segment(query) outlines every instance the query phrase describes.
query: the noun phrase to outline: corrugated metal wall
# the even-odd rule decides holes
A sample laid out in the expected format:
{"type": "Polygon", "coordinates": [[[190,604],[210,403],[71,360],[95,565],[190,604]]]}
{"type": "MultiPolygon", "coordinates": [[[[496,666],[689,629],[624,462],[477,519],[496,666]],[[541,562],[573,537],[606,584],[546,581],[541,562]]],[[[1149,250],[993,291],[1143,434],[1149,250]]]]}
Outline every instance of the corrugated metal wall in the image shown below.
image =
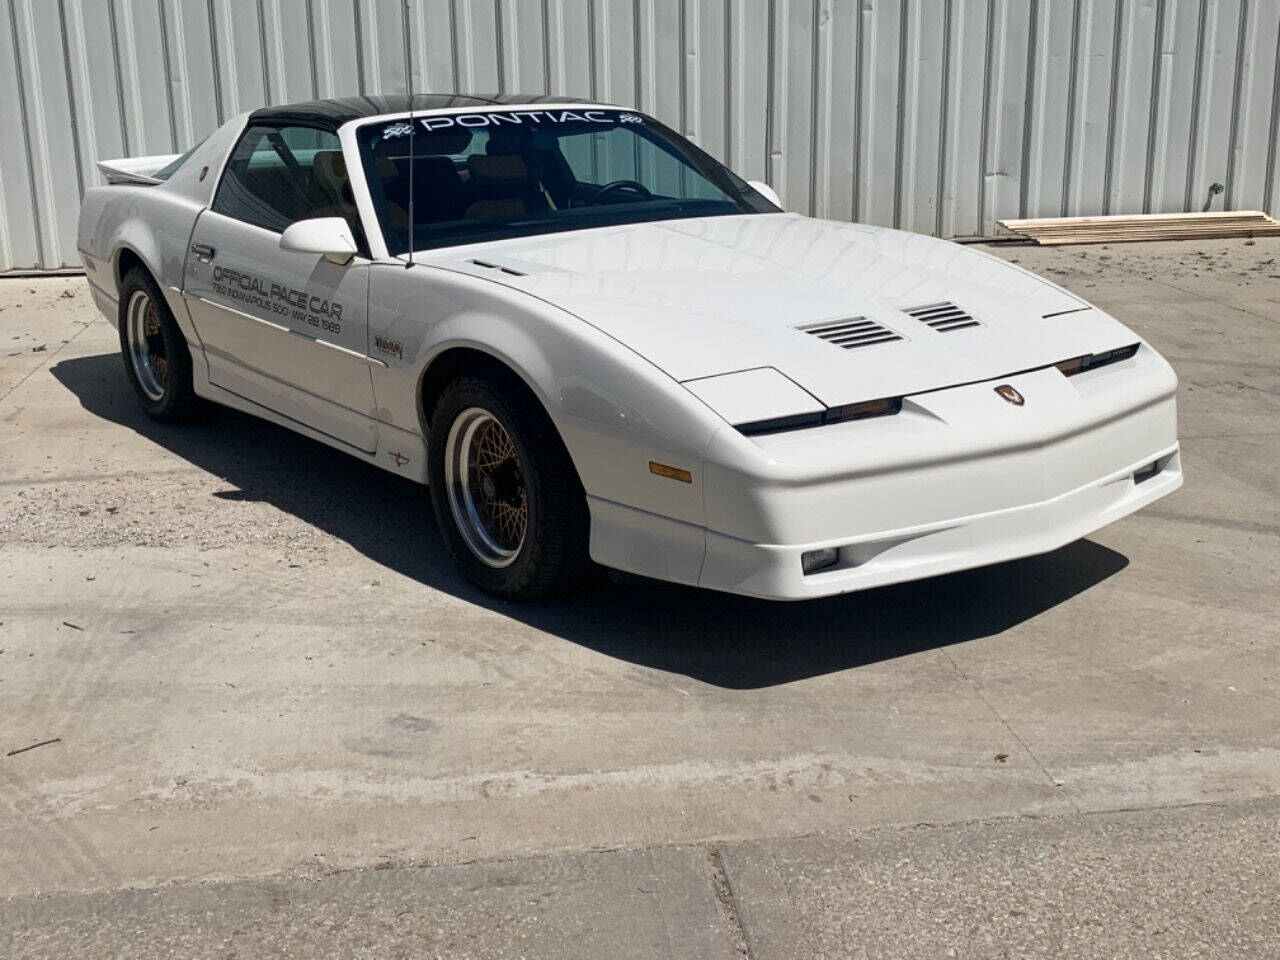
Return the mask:
{"type": "Polygon", "coordinates": [[[98,181],[95,159],[180,151],[233,114],[267,103],[374,92],[462,90],[567,93],[635,106],[681,130],[747,177],[769,180],[791,209],[950,236],[990,232],[997,217],[1200,209],[1213,182],[1227,187],[1213,207],[1277,209],[1277,136],[1280,117],[1280,0],[0,0],[0,270],[76,265],[75,224],[80,191],[98,181]]]}

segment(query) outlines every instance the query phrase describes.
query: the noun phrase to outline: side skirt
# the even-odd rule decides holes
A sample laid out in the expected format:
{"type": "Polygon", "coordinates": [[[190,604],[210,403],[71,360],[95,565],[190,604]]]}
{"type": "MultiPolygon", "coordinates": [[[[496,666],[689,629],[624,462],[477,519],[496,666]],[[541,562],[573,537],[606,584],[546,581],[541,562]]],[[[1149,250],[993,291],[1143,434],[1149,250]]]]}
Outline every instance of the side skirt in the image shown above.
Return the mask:
{"type": "Polygon", "coordinates": [[[377,423],[377,449],[371,454],[212,383],[208,380],[207,363],[193,363],[194,390],[197,395],[214,402],[260,418],[286,428],[378,467],[423,485],[427,484],[426,447],[424,437],[385,423],[377,423]]]}

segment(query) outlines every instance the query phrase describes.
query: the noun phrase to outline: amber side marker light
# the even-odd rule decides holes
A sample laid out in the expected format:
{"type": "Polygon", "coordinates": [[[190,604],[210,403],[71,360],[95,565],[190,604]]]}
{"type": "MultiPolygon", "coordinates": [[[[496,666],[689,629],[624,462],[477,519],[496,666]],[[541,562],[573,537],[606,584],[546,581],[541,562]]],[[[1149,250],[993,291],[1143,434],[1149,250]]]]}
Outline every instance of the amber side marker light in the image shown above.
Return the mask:
{"type": "Polygon", "coordinates": [[[692,484],[692,475],[690,471],[683,469],[659,463],[655,461],[649,461],[649,469],[652,474],[685,483],[692,484]]]}
{"type": "Polygon", "coordinates": [[[1100,366],[1132,358],[1138,350],[1138,343],[1129,346],[1099,353],[1074,358],[1054,364],[1065,376],[1069,377],[1100,366]]]}

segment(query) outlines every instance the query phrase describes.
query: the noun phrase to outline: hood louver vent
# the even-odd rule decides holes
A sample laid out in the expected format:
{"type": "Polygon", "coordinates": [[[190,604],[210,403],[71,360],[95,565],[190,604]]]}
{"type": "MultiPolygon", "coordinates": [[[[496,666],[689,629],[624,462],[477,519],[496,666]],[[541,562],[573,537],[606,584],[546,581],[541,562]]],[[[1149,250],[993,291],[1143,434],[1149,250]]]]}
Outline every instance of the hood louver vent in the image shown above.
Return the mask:
{"type": "Polygon", "coordinates": [[[901,340],[903,339],[900,335],[865,317],[855,317],[846,319],[822,322],[796,328],[802,331],[845,349],[853,349],[901,340]]]}
{"type": "Polygon", "coordinates": [[[940,302],[904,309],[904,312],[935,330],[943,333],[967,328],[981,326],[981,323],[952,302],[940,302]]]}
{"type": "Polygon", "coordinates": [[[515,276],[525,276],[526,274],[522,272],[503,265],[490,262],[478,259],[473,259],[469,262],[476,266],[491,270],[497,270],[503,273],[515,276]]]}

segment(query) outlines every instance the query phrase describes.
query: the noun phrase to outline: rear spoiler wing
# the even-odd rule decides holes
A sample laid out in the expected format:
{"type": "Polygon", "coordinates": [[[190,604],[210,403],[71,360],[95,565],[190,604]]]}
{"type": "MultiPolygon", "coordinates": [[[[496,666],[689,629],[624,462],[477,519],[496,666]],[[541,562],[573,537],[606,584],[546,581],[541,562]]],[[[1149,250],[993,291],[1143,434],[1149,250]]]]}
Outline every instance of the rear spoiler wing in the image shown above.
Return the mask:
{"type": "Polygon", "coordinates": [[[180,154],[172,154],[109,160],[101,160],[97,162],[97,167],[109,184],[129,184],[152,185],[165,182],[152,175],[177,158],[180,154]]]}

